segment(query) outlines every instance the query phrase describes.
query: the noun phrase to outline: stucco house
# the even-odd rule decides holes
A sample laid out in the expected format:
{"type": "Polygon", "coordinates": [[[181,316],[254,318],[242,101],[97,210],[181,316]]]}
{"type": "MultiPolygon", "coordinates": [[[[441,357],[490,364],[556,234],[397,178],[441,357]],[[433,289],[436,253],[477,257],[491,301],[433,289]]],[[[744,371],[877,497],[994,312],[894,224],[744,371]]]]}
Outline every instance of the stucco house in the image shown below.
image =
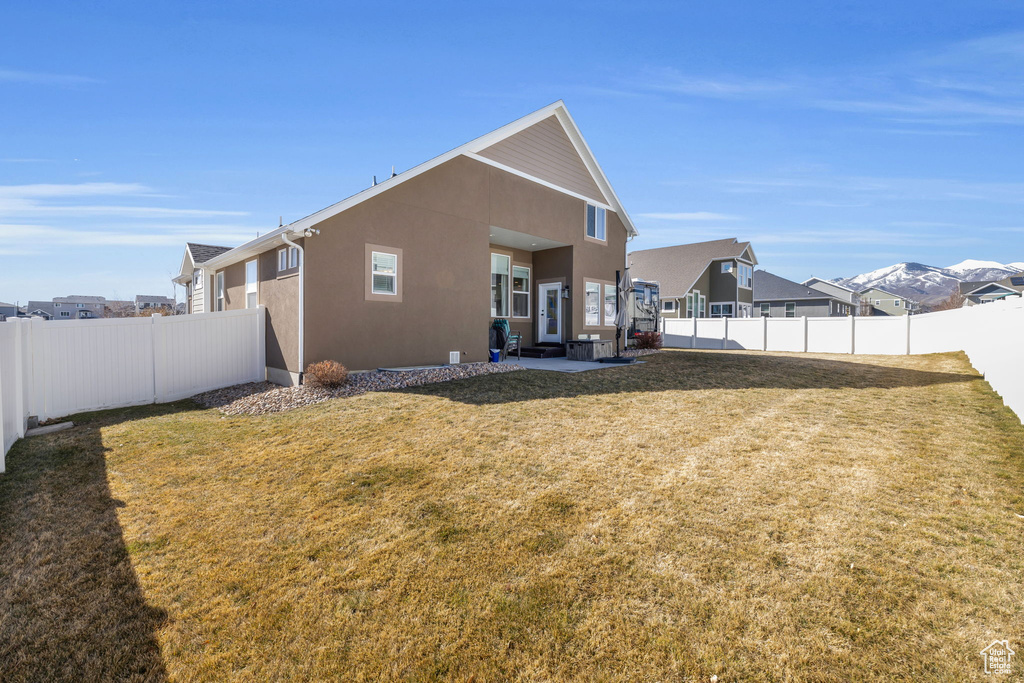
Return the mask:
{"type": "Polygon", "coordinates": [[[660,283],[661,315],[667,318],[720,317],[751,317],[753,313],[753,269],[757,264],[757,259],[749,242],[741,242],[734,238],[636,251],[629,253],[630,276],[660,283]]]}
{"type": "Polygon", "coordinates": [[[283,384],[295,384],[308,363],[333,358],[354,370],[482,360],[488,359],[488,329],[495,318],[505,319],[523,335],[525,345],[562,344],[581,333],[614,339],[615,277],[625,264],[625,245],[638,233],[563,102],[559,101],[328,207],[232,249],[188,244],[176,282],[186,287],[190,313],[266,306],[268,379],[283,384]]]}
{"type": "Polygon", "coordinates": [[[855,315],[857,309],[844,298],[837,297],[815,288],[783,278],[763,270],[758,270],[754,272],[753,289],[753,299],[755,307],[755,314],[764,317],[831,317],[855,315]]]}

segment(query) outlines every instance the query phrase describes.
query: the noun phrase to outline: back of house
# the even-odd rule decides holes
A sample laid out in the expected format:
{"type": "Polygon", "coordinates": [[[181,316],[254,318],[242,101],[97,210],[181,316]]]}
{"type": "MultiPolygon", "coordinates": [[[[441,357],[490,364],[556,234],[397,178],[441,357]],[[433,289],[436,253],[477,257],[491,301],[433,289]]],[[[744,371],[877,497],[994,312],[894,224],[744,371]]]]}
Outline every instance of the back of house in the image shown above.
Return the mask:
{"type": "Polygon", "coordinates": [[[524,344],[559,346],[581,334],[614,338],[616,272],[624,268],[626,240],[637,232],[563,103],[557,102],[309,216],[233,249],[189,243],[176,282],[185,286],[191,312],[232,310],[260,305],[266,306],[268,377],[281,384],[295,384],[307,364],[331,358],[357,370],[487,360],[488,331],[494,319],[503,319],[523,335],[524,344]]]}
{"type": "Polygon", "coordinates": [[[757,264],[757,259],[749,242],[741,242],[733,238],[630,252],[629,259],[632,277],[659,282],[663,318],[687,317],[751,317],[753,313],[753,269],[757,264]]]}

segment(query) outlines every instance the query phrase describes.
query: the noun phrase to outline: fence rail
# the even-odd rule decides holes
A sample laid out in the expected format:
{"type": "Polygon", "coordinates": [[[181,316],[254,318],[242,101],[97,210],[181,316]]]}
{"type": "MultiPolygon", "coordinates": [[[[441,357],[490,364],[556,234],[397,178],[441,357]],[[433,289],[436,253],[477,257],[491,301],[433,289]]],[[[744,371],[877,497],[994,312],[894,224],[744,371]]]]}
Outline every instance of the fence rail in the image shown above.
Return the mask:
{"type": "Polygon", "coordinates": [[[171,317],[54,321],[38,319],[11,319],[0,324],[0,470],[4,472],[4,457],[14,442],[24,435],[28,416],[49,420],[84,411],[172,401],[217,388],[265,378],[265,308],[171,317]]]}
{"type": "Polygon", "coordinates": [[[986,377],[992,387],[1020,418],[1024,413],[1024,348],[1019,344],[1024,335],[1024,301],[1018,296],[982,305],[920,315],[891,317],[698,319],[662,319],[663,340],[665,347],[707,349],[752,349],[766,351],[897,355],[965,351],[974,367],[986,377]]]}

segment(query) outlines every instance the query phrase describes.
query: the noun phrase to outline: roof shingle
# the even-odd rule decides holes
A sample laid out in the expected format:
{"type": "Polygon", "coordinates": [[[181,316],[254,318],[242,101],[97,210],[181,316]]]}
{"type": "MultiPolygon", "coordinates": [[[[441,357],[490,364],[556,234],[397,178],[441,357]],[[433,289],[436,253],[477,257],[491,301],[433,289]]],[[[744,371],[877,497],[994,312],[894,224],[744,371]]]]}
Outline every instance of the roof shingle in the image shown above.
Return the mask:
{"type": "Polygon", "coordinates": [[[734,258],[741,256],[750,246],[750,242],[740,242],[735,238],[717,240],[631,252],[628,257],[631,269],[631,276],[659,282],[661,297],[681,297],[687,294],[704,271],[716,259],[734,258]]]}

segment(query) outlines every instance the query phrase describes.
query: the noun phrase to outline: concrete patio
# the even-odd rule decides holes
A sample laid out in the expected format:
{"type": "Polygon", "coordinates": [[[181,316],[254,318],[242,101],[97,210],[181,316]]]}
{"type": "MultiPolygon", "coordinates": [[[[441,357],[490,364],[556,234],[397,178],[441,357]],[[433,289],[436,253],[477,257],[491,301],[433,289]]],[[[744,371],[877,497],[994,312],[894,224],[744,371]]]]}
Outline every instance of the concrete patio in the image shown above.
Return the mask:
{"type": "MultiPolygon", "coordinates": [[[[532,370],[541,370],[568,373],[576,373],[622,366],[619,364],[610,364],[593,361],[581,361],[569,360],[565,357],[547,358],[526,358],[518,359],[513,356],[506,359],[501,363],[516,365],[532,370]]],[[[634,365],[643,363],[643,361],[637,361],[634,365]]]]}

